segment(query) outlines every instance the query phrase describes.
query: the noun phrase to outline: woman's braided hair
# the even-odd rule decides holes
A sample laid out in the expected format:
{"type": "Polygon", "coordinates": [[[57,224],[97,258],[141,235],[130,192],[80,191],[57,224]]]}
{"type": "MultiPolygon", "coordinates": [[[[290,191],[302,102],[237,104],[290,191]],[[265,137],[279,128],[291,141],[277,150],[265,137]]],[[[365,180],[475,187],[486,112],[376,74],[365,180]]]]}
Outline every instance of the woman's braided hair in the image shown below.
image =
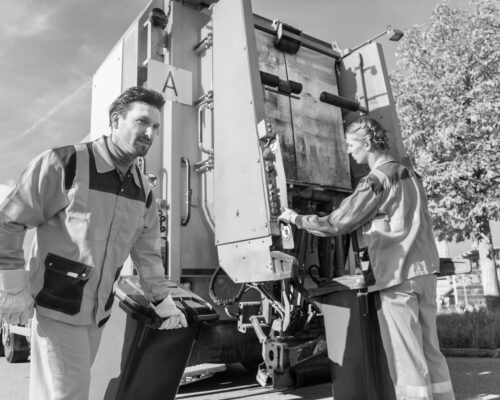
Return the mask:
{"type": "Polygon", "coordinates": [[[350,136],[357,140],[363,140],[368,138],[372,144],[374,149],[378,151],[383,151],[389,149],[389,143],[386,130],[381,126],[379,122],[372,118],[365,116],[361,116],[349,125],[345,134],[350,136]]]}

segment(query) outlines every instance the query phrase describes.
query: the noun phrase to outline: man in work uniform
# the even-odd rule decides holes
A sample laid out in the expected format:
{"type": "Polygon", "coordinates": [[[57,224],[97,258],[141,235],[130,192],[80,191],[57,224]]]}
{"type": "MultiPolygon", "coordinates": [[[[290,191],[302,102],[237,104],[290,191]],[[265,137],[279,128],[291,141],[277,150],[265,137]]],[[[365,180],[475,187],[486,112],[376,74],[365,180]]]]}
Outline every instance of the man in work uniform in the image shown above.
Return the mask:
{"type": "Polygon", "coordinates": [[[159,316],[166,319],[160,329],[169,329],[187,326],[185,317],[169,295],[160,253],[160,231],[155,198],[147,179],[135,163],[137,157],[145,156],[158,132],[164,99],[160,94],[142,87],[132,87],[120,95],[109,108],[111,134],[94,141],[48,150],[31,162],[22,174],[16,186],[0,207],[0,318],[11,324],[26,324],[36,308],[36,314],[32,322],[30,400],[88,399],[90,370],[98,348],[103,327],[110,315],[113,298],[112,288],[129,253],[137,269],[144,292],[151,301],[159,302],[155,309],[159,316]],[[28,228],[36,228],[36,236],[26,270],[22,248],[25,233],[28,228]]]}
{"type": "Polygon", "coordinates": [[[378,315],[382,339],[397,400],[455,400],[447,363],[439,348],[436,324],[436,274],[439,268],[439,258],[432,230],[425,192],[415,172],[397,162],[387,153],[388,141],[385,131],[375,119],[364,116],[353,122],[346,131],[347,150],[358,164],[369,164],[371,172],[360,181],[353,194],[348,197],[330,215],[322,217],[315,215],[300,215],[287,208],[278,219],[296,224],[300,228],[320,236],[345,234],[361,228],[366,241],[373,275],[371,282],[367,282],[368,290],[379,294],[381,306],[378,315]]]}

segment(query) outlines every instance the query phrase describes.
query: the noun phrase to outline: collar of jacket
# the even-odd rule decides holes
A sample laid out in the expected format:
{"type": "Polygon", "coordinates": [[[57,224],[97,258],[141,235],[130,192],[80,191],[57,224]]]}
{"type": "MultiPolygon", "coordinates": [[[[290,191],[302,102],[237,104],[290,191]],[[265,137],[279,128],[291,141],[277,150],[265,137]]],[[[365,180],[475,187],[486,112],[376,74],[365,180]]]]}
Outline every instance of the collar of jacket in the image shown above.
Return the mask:
{"type": "Polygon", "coordinates": [[[395,160],[392,156],[388,155],[380,157],[377,161],[376,161],[371,169],[372,170],[376,169],[377,168],[386,163],[395,161],[395,160]]]}
{"type": "MultiPolygon", "coordinates": [[[[116,168],[113,162],[106,143],[108,139],[104,134],[103,136],[96,140],[92,142],[93,150],[96,164],[96,168],[98,173],[106,173],[116,169],[116,168]]],[[[137,173],[137,168],[135,168],[136,164],[134,163],[129,170],[133,176],[134,182],[137,187],[141,188],[140,179],[137,173]]]]}

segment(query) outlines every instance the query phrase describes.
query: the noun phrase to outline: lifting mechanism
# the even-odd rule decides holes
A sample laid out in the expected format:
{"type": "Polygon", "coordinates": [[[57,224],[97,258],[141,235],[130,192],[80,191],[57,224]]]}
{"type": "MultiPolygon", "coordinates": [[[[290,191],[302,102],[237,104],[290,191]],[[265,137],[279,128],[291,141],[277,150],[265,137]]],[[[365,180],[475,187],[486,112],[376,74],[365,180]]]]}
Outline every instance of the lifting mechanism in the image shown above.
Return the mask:
{"type": "MultiPolygon", "coordinates": [[[[304,34],[301,30],[276,20],[272,21],[253,15],[248,2],[220,2],[212,9],[215,158],[215,191],[216,241],[220,265],[233,281],[242,283],[260,294],[261,301],[239,301],[238,329],[243,332],[253,329],[261,343],[263,363],[259,366],[257,378],[261,384],[271,383],[277,388],[300,384],[314,376],[329,375],[324,328],[320,310],[309,294],[309,290],[340,276],[354,274],[356,262],[349,236],[322,239],[277,223],[282,207],[292,208],[301,213],[330,213],[352,190],[351,168],[346,152],[343,132],[345,121],[369,110],[369,98],[360,53],[353,54],[357,71],[350,68],[331,45],[304,34]],[[350,83],[341,84],[342,75],[347,75],[350,83]]],[[[389,100],[384,72],[380,67],[374,80],[382,81],[383,93],[373,93],[389,100]]],[[[372,51],[380,62],[379,50],[375,47],[372,51]]],[[[383,114],[392,112],[388,106],[383,114]]]]}

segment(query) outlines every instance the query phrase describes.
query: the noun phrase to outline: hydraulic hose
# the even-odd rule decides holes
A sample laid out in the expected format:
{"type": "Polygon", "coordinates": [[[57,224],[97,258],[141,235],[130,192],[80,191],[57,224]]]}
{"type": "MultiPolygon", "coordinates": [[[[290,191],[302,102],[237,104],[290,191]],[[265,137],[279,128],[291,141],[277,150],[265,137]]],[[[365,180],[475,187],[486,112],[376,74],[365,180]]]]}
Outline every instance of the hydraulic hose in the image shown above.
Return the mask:
{"type": "Polygon", "coordinates": [[[223,269],[219,266],[215,271],[210,280],[209,287],[209,295],[212,301],[217,305],[222,306],[226,306],[231,305],[239,301],[245,292],[247,286],[245,283],[241,284],[240,288],[238,292],[234,297],[230,298],[223,299],[218,297],[214,290],[216,279],[220,274],[223,269]]]}

